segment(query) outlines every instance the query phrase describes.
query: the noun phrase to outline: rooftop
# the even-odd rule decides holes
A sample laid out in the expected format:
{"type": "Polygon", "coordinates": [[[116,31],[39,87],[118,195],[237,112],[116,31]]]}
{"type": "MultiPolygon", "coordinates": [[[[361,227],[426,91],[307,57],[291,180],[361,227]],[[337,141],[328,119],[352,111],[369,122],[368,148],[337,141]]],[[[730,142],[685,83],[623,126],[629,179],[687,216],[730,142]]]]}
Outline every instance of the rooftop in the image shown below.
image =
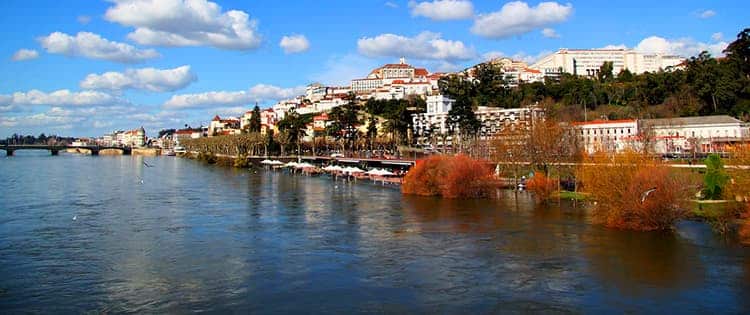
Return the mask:
{"type": "Polygon", "coordinates": [[[651,126],[676,126],[695,125],[718,124],[741,124],[743,121],[727,115],[715,115],[711,116],[707,116],[685,117],[673,118],[651,119],[643,119],[644,124],[651,126]]]}

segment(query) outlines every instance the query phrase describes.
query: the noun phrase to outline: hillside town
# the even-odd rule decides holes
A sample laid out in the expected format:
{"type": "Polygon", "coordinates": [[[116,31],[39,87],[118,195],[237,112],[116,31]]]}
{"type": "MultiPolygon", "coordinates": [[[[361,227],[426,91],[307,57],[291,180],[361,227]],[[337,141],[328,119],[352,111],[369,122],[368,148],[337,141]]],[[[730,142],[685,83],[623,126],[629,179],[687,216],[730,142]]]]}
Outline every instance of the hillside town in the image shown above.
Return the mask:
{"type": "MultiPolygon", "coordinates": [[[[363,77],[351,79],[349,86],[328,86],[317,82],[308,85],[303,95],[280,101],[265,109],[250,108],[239,117],[221,117],[217,114],[205,125],[161,132],[158,137],[148,139],[143,128],[126,131],[115,131],[95,139],[82,139],[81,143],[93,142],[102,145],[143,147],[148,146],[171,150],[185,140],[241,134],[253,131],[273,137],[283,131],[282,122],[291,115],[308,117],[300,131],[299,142],[312,143],[321,134],[324,139],[371,134],[375,130],[375,137],[393,135],[395,123],[388,124],[389,119],[364,110],[357,110],[351,133],[340,129],[333,135],[329,131],[335,122],[330,112],[349,104],[381,106],[387,102],[399,101],[422,105],[408,107],[407,119],[399,123],[409,125],[398,136],[406,140],[396,143],[414,147],[418,150],[437,151],[452,147],[460,129],[450,116],[457,100],[441,91],[441,80],[452,78],[470,82],[478,82],[482,67],[488,67],[501,74],[502,89],[517,89],[522,85],[558,83],[563,75],[595,79],[601,78],[603,66],[610,67],[606,71],[615,74],[637,75],[685,70],[688,60],[680,56],[646,53],[625,49],[560,49],[530,65],[525,62],[504,57],[493,59],[455,73],[434,72],[409,64],[404,57],[396,63],[386,64],[374,69],[363,77]],[[253,121],[259,121],[259,128],[252,130],[253,121]]],[[[728,145],[750,141],[750,125],[737,118],[726,115],[701,116],[646,119],[609,119],[605,117],[572,121],[559,120],[560,124],[577,137],[582,149],[589,153],[599,150],[620,152],[628,148],[641,148],[648,143],[657,155],[723,152],[728,145]]],[[[509,130],[528,130],[535,122],[546,119],[548,108],[535,101],[518,107],[472,106],[473,115],[478,123],[477,139],[487,141],[497,138],[509,130]]]]}

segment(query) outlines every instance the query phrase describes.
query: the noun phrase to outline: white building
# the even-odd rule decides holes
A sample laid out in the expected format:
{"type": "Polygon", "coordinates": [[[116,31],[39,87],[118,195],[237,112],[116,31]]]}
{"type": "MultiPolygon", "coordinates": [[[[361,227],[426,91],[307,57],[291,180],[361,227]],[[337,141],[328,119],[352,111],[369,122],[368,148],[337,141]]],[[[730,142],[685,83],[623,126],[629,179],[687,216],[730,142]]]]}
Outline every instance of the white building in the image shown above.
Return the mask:
{"type": "Polygon", "coordinates": [[[387,64],[381,67],[375,69],[365,78],[351,80],[351,91],[358,93],[371,93],[386,86],[390,86],[394,85],[394,81],[399,81],[401,85],[408,83],[420,83],[431,84],[429,72],[423,68],[416,68],[406,63],[405,59],[401,58],[399,64],[387,64]]]}
{"type": "Polygon", "coordinates": [[[209,124],[208,129],[208,136],[228,135],[241,134],[240,126],[241,124],[240,119],[231,117],[225,119],[221,119],[217,114],[209,124]]]}
{"type": "Polygon", "coordinates": [[[706,116],[657,119],[644,119],[641,124],[644,129],[644,133],[651,137],[654,152],[662,154],[669,153],[699,153],[722,152],[726,151],[726,146],[731,144],[750,141],[750,126],[735,118],[724,115],[706,116]]]}
{"type": "Polygon", "coordinates": [[[619,152],[629,148],[635,150],[639,148],[639,125],[637,120],[633,119],[626,119],[622,120],[599,120],[583,122],[576,122],[572,123],[573,131],[578,137],[582,146],[586,152],[591,153],[598,151],[619,152]]]}
{"type": "Polygon", "coordinates": [[[556,52],[545,57],[533,64],[530,68],[538,70],[547,75],[554,76],[564,72],[567,73],[581,75],[596,76],[600,68],[604,62],[613,62],[613,72],[616,76],[621,70],[626,69],[635,74],[640,74],[646,72],[655,72],[679,65],[686,59],[678,56],[650,53],[642,53],[634,50],[620,49],[561,49],[556,52]]]}
{"type": "MultiPolygon", "coordinates": [[[[476,118],[481,122],[480,131],[480,137],[486,139],[494,136],[507,128],[528,128],[534,121],[544,118],[544,111],[540,108],[532,107],[508,109],[480,106],[475,111],[476,118]]],[[[413,124],[415,133],[421,138],[420,141],[425,141],[426,135],[447,134],[451,131],[451,127],[449,123],[449,113],[456,100],[442,95],[433,95],[427,97],[427,108],[425,113],[417,114],[413,115],[413,124]]]]}

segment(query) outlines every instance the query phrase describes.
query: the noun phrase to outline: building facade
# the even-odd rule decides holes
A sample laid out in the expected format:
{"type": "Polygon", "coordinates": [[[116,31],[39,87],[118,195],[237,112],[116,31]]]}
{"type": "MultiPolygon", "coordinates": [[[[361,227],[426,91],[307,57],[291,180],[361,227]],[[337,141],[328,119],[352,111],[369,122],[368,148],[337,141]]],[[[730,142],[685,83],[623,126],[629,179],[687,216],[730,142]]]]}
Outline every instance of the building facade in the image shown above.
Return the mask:
{"type": "MultiPolygon", "coordinates": [[[[533,107],[506,109],[502,108],[479,106],[474,112],[477,119],[481,124],[479,132],[480,139],[489,139],[496,136],[507,129],[513,130],[527,128],[535,121],[544,119],[544,112],[541,108],[533,107]]],[[[413,114],[413,126],[415,134],[420,142],[424,143],[430,140],[428,138],[438,135],[448,135],[452,132],[451,127],[455,130],[455,126],[452,126],[449,121],[449,112],[456,101],[444,95],[433,95],[427,97],[427,109],[425,113],[417,114],[413,114]]]]}
{"type": "Polygon", "coordinates": [[[636,150],[640,148],[638,121],[634,119],[625,119],[623,120],[599,120],[583,122],[576,122],[572,123],[573,131],[578,137],[583,149],[588,153],[593,153],[597,151],[620,152],[630,148],[636,150]]]}
{"type": "Polygon", "coordinates": [[[616,76],[621,70],[626,69],[635,74],[639,74],[647,72],[653,72],[679,66],[685,59],[679,56],[650,53],[642,53],[634,50],[622,49],[561,49],[556,52],[545,57],[533,64],[530,68],[540,71],[547,76],[554,76],[566,73],[579,75],[596,76],[600,68],[604,62],[613,62],[613,72],[616,76]]]}
{"type": "Polygon", "coordinates": [[[711,153],[716,152],[725,152],[730,145],[737,143],[742,143],[750,141],[750,125],[728,115],[716,115],[714,116],[707,116],[672,118],[643,120],[641,124],[645,135],[651,138],[651,149],[655,152],[661,154],[711,153]]]}

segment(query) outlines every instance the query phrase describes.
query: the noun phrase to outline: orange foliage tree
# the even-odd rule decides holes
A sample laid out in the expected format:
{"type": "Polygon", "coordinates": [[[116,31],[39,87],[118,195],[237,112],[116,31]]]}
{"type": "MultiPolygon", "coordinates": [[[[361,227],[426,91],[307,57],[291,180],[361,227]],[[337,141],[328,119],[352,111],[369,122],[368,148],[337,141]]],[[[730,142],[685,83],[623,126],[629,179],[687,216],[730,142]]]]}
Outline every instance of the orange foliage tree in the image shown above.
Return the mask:
{"type": "Polygon", "coordinates": [[[401,191],[405,194],[412,194],[426,196],[441,196],[447,198],[485,198],[490,196],[494,190],[492,170],[487,163],[460,154],[456,156],[432,156],[418,162],[408,173],[404,179],[401,191]]]}
{"type": "Polygon", "coordinates": [[[745,144],[733,147],[730,151],[730,157],[727,161],[728,170],[731,180],[728,188],[729,194],[733,196],[737,201],[745,203],[745,209],[743,215],[744,223],[740,226],[739,233],[741,242],[746,245],[750,245],[750,169],[747,168],[750,166],[750,145],[745,144]]]}
{"type": "Polygon", "coordinates": [[[610,155],[604,153],[597,153],[592,156],[592,163],[583,164],[578,170],[578,176],[583,184],[583,191],[589,193],[595,201],[592,211],[593,222],[603,224],[608,227],[643,231],[668,229],[672,228],[674,222],[684,215],[684,204],[689,194],[689,186],[683,177],[671,172],[668,166],[657,160],[650,159],[647,155],[634,152],[626,152],[610,155]]]}
{"type": "Polygon", "coordinates": [[[551,198],[554,192],[558,191],[558,182],[554,179],[546,177],[543,172],[535,173],[533,177],[527,181],[526,189],[533,192],[535,197],[539,200],[547,200],[551,198]]]}

